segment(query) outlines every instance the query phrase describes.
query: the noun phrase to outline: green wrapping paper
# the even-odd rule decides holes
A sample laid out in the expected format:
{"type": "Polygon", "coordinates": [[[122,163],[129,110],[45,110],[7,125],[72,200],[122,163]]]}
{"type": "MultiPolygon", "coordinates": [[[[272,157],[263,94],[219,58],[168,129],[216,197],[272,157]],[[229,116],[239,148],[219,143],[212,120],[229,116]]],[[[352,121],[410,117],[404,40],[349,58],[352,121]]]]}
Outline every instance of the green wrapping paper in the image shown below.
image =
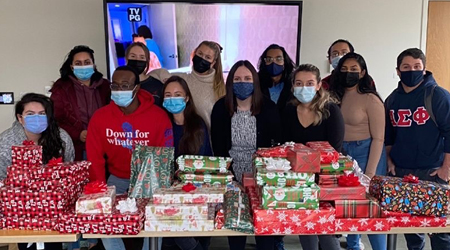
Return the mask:
{"type": "Polygon", "coordinates": [[[131,171],[129,191],[128,196],[134,198],[151,198],[156,188],[167,188],[171,186],[173,178],[174,170],[173,162],[174,160],[174,148],[160,147],[152,147],[137,145],[136,146],[132,154],[131,165],[131,171]]]}
{"type": "Polygon", "coordinates": [[[319,198],[320,188],[316,185],[309,187],[283,187],[285,188],[278,187],[266,186],[262,187],[262,205],[264,209],[285,209],[290,208],[301,209],[318,209],[319,205],[319,198]]]}
{"type": "Polygon", "coordinates": [[[232,182],[233,178],[233,174],[230,172],[226,173],[210,174],[193,174],[181,172],[180,173],[179,171],[178,176],[183,183],[192,183],[196,184],[207,183],[215,185],[225,185],[232,182]]]}
{"type": "Polygon", "coordinates": [[[330,163],[326,164],[321,164],[320,169],[321,167],[321,173],[330,174],[337,174],[342,173],[345,171],[352,171],[353,169],[353,162],[350,157],[344,156],[340,156],[337,162],[330,163]]]}
{"type": "Polygon", "coordinates": [[[264,185],[281,187],[298,186],[296,187],[305,186],[310,186],[315,184],[315,173],[300,173],[289,171],[282,172],[274,171],[269,171],[263,168],[256,168],[256,180],[258,185],[264,186],[264,185]]]}
{"type": "Polygon", "coordinates": [[[233,159],[226,157],[217,157],[201,156],[185,155],[181,155],[176,160],[179,170],[186,173],[227,173],[233,159]]]}
{"type": "Polygon", "coordinates": [[[239,191],[234,191],[232,190],[225,193],[223,206],[225,214],[224,217],[225,220],[224,227],[231,230],[238,231],[244,233],[253,234],[254,230],[253,223],[253,219],[250,213],[251,209],[249,199],[246,193],[239,191]]]}

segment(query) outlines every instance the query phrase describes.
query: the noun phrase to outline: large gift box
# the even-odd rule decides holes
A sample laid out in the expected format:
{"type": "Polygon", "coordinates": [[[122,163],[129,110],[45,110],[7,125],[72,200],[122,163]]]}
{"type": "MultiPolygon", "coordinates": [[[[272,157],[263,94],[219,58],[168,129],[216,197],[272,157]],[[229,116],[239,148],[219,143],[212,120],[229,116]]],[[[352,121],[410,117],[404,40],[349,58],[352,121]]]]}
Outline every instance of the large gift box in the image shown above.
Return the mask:
{"type": "Polygon", "coordinates": [[[353,169],[353,160],[347,156],[339,156],[338,160],[331,163],[323,164],[321,164],[321,173],[328,174],[337,174],[342,173],[345,171],[352,171],[353,169]]]}
{"type": "Polygon", "coordinates": [[[322,164],[326,164],[331,163],[338,161],[339,155],[339,153],[326,141],[318,141],[314,142],[309,142],[305,145],[320,152],[320,160],[322,164]]]}
{"type": "Polygon", "coordinates": [[[12,160],[12,165],[18,165],[24,167],[26,167],[38,165],[42,165],[42,147],[34,144],[34,142],[30,141],[24,141],[24,145],[16,145],[12,146],[11,150],[12,156],[11,154],[12,160]]]}
{"type": "Polygon", "coordinates": [[[218,184],[225,185],[233,181],[233,175],[231,172],[223,173],[212,174],[200,173],[190,173],[178,172],[178,176],[182,182],[187,183],[205,183],[218,184]]]}
{"type": "Polygon", "coordinates": [[[186,231],[190,232],[195,231],[214,231],[214,220],[197,220],[193,219],[177,220],[157,220],[155,221],[147,219],[144,224],[145,226],[144,230],[146,231],[169,232],[173,232],[186,231]]]}
{"type": "Polygon", "coordinates": [[[286,209],[288,208],[297,209],[301,208],[306,209],[317,209],[319,206],[319,198],[320,188],[316,185],[309,187],[286,187],[282,188],[280,187],[266,186],[262,187],[262,204],[263,208],[267,209],[271,208],[280,209],[286,209]]]}
{"type": "Polygon", "coordinates": [[[397,212],[410,213],[416,215],[435,216],[439,217],[447,215],[448,211],[449,190],[450,186],[428,181],[418,181],[417,177],[409,176],[402,178],[383,176],[374,176],[371,181],[369,190],[371,195],[372,195],[380,201],[380,206],[385,210],[397,212]]]}
{"type": "Polygon", "coordinates": [[[240,191],[234,191],[232,190],[225,193],[225,200],[223,205],[224,209],[224,227],[231,230],[252,234],[254,231],[253,223],[253,219],[250,211],[249,200],[248,195],[240,191]]]}
{"type": "Polygon", "coordinates": [[[299,146],[288,150],[287,154],[287,158],[291,163],[291,171],[297,172],[312,173],[320,173],[320,155],[319,151],[314,150],[305,146],[299,146]]]}
{"type": "Polygon", "coordinates": [[[84,194],[77,200],[75,210],[77,214],[105,213],[111,213],[114,203],[116,195],[116,190],[115,186],[104,187],[104,189],[97,190],[101,192],[96,192],[95,188],[89,184],[85,188],[84,194]]]}
{"type": "Polygon", "coordinates": [[[1,228],[10,230],[12,229],[23,230],[50,231],[54,230],[58,230],[58,226],[59,226],[57,218],[27,217],[20,217],[12,216],[14,217],[5,216],[0,219],[1,224],[1,228]]]}
{"type": "Polygon", "coordinates": [[[293,210],[289,209],[285,210],[260,209],[262,208],[253,209],[255,234],[260,235],[303,234],[331,234],[335,232],[335,217],[334,208],[328,204],[320,203],[320,209],[314,210],[305,209],[293,210]]]}
{"type": "Polygon", "coordinates": [[[341,219],[336,219],[335,222],[336,232],[346,232],[367,231],[388,231],[392,228],[390,224],[386,218],[343,218],[341,219]]]}
{"type": "Polygon", "coordinates": [[[300,173],[289,171],[270,171],[266,169],[262,168],[257,168],[256,175],[256,180],[258,185],[265,185],[282,187],[297,186],[297,187],[304,186],[310,186],[315,184],[315,173],[300,173]]]}
{"type": "Polygon", "coordinates": [[[174,159],[174,148],[160,147],[152,147],[137,145],[133,151],[131,162],[131,171],[129,191],[128,196],[135,198],[151,198],[154,191],[158,188],[166,188],[171,186],[174,172],[174,167],[173,163],[174,159]]]}
{"type": "Polygon", "coordinates": [[[194,190],[186,191],[180,186],[176,186],[178,187],[156,189],[153,195],[153,204],[192,204],[215,203],[223,203],[224,199],[224,190],[221,188],[209,187],[211,188],[195,188],[194,190]]]}
{"type": "Polygon", "coordinates": [[[336,218],[376,218],[381,217],[381,209],[377,201],[373,197],[367,196],[367,199],[361,200],[335,200],[336,218]]]}
{"type": "Polygon", "coordinates": [[[212,217],[208,219],[209,215],[208,211],[209,207],[207,204],[154,204],[151,202],[146,205],[145,216],[146,220],[156,222],[154,221],[167,220],[179,220],[177,221],[186,220],[203,220],[214,219],[214,213],[212,217]]]}
{"type": "Polygon", "coordinates": [[[355,186],[344,186],[334,185],[330,186],[326,185],[328,186],[320,186],[320,194],[319,199],[322,201],[348,200],[365,200],[366,198],[366,192],[365,187],[361,185],[355,186]]]}
{"type": "Polygon", "coordinates": [[[178,166],[178,169],[183,172],[188,173],[227,173],[232,161],[232,159],[228,157],[221,157],[203,156],[183,155],[178,157],[176,161],[178,166]]]}

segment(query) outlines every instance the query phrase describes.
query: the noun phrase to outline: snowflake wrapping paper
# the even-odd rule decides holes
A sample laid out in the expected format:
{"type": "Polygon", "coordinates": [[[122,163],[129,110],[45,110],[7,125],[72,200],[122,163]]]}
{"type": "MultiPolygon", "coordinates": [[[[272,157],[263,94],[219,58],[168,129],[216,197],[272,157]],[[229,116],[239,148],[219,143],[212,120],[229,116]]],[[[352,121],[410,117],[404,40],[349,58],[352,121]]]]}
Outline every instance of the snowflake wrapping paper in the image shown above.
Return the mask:
{"type": "Polygon", "coordinates": [[[11,148],[12,165],[16,165],[24,167],[28,167],[38,165],[42,165],[42,147],[37,145],[16,145],[11,148]]]}
{"type": "Polygon", "coordinates": [[[328,186],[320,186],[320,194],[319,199],[322,201],[346,200],[365,200],[366,198],[366,191],[364,186],[360,185],[361,186],[349,187],[343,187],[336,185],[330,186],[326,185],[328,186]]]}
{"type": "Polygon", "coordinates": [[[170,232],[193,231],[214,231],[214,220],[203,220],[187,219],[185,220],[159,220],[155,221],[151,220],[146,220],[144,224],[145,228],[144,229],[145,231],[164,232],[170,232]]]}
{"type": "Polygon", "coordinates": [[[266,186],[262,187],[262,204],[263,208],[267,209],[271,208],[278,209],[317,209],[319,206],[319,198],[320,188],[316,185],[309,187],[286,187],[282,188],[278,187],[266,186]]]}
{"type": "Polygon", "coordinates": [[[383,211],[383,217],[390,223],[391,227],[446,227],[447,223],[447,217],[440,217],[418,216],[413,216],[407,213],[400,213],[387,211],[383,211]]]}
{"type": "Polygon", "coordinates": [[[2,228],[5,229],[12,230],[10,229],[24,230],[47,231],[58,230],[58,226],[59,226],[57,218],[30,217],[15,217],[17,216],[11,217],[5,216],[0,219],[2,228]]]}
{"type": "Polygon", "coordinates": [[[293,148],[288,150],[287,154],[287,158],[291,164],[291,171],[295,172],[306,173],[320,173],[320,155],[319,151],[314,150],[305,146],[301,146],[303,147],[299,147],[293,148]]]}
{"type": "Polygon", "coordinates": [[[318,177],[318,184],[321,186],[334,186],[338,184],[338,178],[344,175],[342,174],[320,174],[318,177]]]}
{"type": "Polygon", "coordinates": [[[234,177],[232,173],[231,172],[223,173],[212,174],[202,173],[189,173],[179,172],[178,175],[179,179],[184,183],[208,183],[214,185],[218,184],[223,185],[225,185],[232,182],[234,177]]]}
{"type": "Polygon", "coordinates": [[[217,188],[213,187],[209,188],[196,188],[195,190],[188,192],[183,191],[181,186],[176,186],[178,187],[156,189],[153,195],[153,204],[193,204],[216,203],[224,203],[224,192],[223,188],[217,188]]]}
{"type": "Polygon", "coordinates": [[[396,212],[410,213],[414,215],[418,215],[442,217],[448,214],[448,203],[450,192],[450,186],[428,181],[419,181],[419,183],[414,183],[404,182],[402,178],[383,176],[374,176],[371,181],[369,190],[370,194],[380,201],[380,205],[384,210],[396,212]]]}
{"type": "Polygon", "coordinates": [[[388,231],[392,228],[390,224],[386,218],[344,218],[340,219],[336,218],[335,223],[335,232],[355,232],[360,231],[358,232],[365,231],[388,231]]]}
{"type": "Polygon", "coordinates": [[[204,174],[213,173],[227,173],[232,161],[232,159],[228,157],[220,157],[204,156],[182,155],[177,158],[176,161],[179,170],[186,173],[206,173],[204,174]]]}
{"type": "Polygon", "coordinates": [[[343,173],[346,171],[352,171],[353,169],[353,160],[347,156],[341,156],[343,155],[339,156],[338,160],[330,163],[325,164],[321,163],[321,173],[326,174],[336,174],[343,173]]]}
{"type": "Polygon", "coordinates": [[[137,145],[136,146],[132,153],[130,183],[128,195],[132,198],[152,198],[153,192],[158,188],[167,188],[171,186],[173,180],[174,170],[174,148],[162,147],[152,147],[137,145]]]}
{"type": "MultiPolygon", "coordinates": [[[[148,221],[171,220],[179,220],[177,221],[186,220],[208,220],[209,214],[209,206],[206,204],[154,204],[151,202],[149,202],[146,207],[145,213],[145,217],[148,221]]],[[[214,214],[212,214],[212,219],[214,218],[214,214]]],[[[215,208],[210,208],[213,210],[215,208]]]]}
{"type": "Polygon", "coordinates": [[[298,187],[305,186],[310,186],[315,184],[315,173],[301,173],[290,171],[284,171],[286,172],[278,171],[270,171],[266,169],[262,168],[256,168],[256,181],[258,185],[265,186],[263,185],[282,187],[289,187],[294,186],[298,187]]]}
{"type": "Polygon", "coordinates": [[[327,164],[335,162],[337,162],[339,158],[339,153],[326,141],[317,141],[313,142],[309,142],[305,145],[309,147],[320,152],[320,160],[321,164],[327,164]]]}
{"type": "Polygon", "coordinates": [[[367,199],[361,200],[335,200],[336,218],[377,218],[381,217],[381,209],[377,201],[372,197],[368,196],[367,199]]]}
{"type": "Polygon", "coordinates": [[[116,190],[115,186],[108,186],[106,191],[100,193],[88,194],[82,194],[78,200],[77,199],[75,210],[77,214],[108,214],[112,213],[112,208],[115,200],[116,194],[116,190]]]}
{"type": "Polygon", "coordinates": [[[315,210],[303,209],[295,210],[291,209],[283,210],[276,210],[270,209],[266,210],[261,208],[253,209],[255,234],[260,235],[278,235],[283,234],[287,235],[292,234],[333,234],[335,231],[335,209],[330,205],[321,203],[320,209],[315,210]]]}

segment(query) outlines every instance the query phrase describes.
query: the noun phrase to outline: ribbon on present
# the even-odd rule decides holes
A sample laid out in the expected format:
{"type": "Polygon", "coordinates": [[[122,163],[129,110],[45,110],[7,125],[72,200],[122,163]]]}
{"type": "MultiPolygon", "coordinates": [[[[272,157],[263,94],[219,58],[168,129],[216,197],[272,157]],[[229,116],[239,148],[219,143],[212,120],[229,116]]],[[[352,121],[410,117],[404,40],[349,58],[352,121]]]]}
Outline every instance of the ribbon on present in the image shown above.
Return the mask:
{"type": "Polygon", "coordinates": [[[289,161],[285,159],[281,159],[267,158],[265,163],[266,165],[266,169],[270,170],[281,171],[287,171],[291,169],[291,166],[289,161]]]}
{"type": "Polygon", "coordinates": [[[239,226],[241,217],[241,210],[244,209],[245,209],[245,205],[243,204],[241,191],[239,189],[239,196],[238,203],[235,203],[235,207],[236,205],[238,209],[238,214],[236,224],[236,226],[239,226]]]}
{"type": "Polygon", "coordinates": [[[403,178],[403,182],[406,182],[415,184],[419,183],[419,178],[411,174],[407,175],[406,174],[403,178]]]}
{"type": "Polygon", "coordinates": [[[36,145],[35,144],[35,142],[31,140],[24,140],[22,144],[26,146],[36,145]]]}
{"type": "Polygon", "coordinates": [[[50,160],[49,161],[47,164],[47,166],[58,166],[58,165],[63,163],[62,157],[58,157],[60,158],[53,158],[50,160]]]}
{"type": "Polygon", "coordinates": [[[186,192],[190,192],[197,189],[196,188],[192,183],[188,183],[182,187],[182,190],[186,192]]]}
{"type": "Polygon", "coordinates": [[[128,198],[125,200],[121,200],[119,201],[117,207],[116,205],[116,209],[120,211],[120,213],[124,213],[128,212],[135,213],[138,209],[136,204],[136,200],[133,198],[128,198]]]}
{"type": "Polygon", "coordinates": [[[350,175],[344,175],[339,177],[338,180],[338,185],[342,187],[353,187],[360,186],[361,184],[358,177],[357,176],[353,174],[348,174],[350,175]]]}
{"type": "Polygon", "coordinates": [[[107,191],[107,187],[106,183],[99,181],[93,181],[95,182],[91,182],[86,185],[83,192],[85,194],[90,194],[101,193],[107,191]]]}

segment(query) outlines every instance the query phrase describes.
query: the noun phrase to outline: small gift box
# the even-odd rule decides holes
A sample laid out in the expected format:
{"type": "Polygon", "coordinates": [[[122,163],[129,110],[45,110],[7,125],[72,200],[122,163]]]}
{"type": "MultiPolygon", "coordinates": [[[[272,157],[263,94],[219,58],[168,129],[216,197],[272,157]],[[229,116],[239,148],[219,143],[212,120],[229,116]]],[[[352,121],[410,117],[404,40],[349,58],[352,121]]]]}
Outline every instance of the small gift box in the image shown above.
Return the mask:
{"type": "Polygon", "coordinates": [[[339,158],[339,153],[326,141],[318,141],[314,142],[309,142],[305,145],[320,152],[320,158],[321,164],[327,164],[335,162],[337,162],[339,158]]]}
{"type": "Polygon", "coordinates": [[[367,199],[363,200],[336,200],[335,202],[336,218],[377,218],[381,217],[381,209],[377,201],[373,197],[367,196],[367,199]]]}
{"type": "Polygon", "coordinates": [[[287,171],[291,169],[290,163],[286,158],[274,157],[256,157],[253,162],[254,162],[254,166],[257,168],[264,168],[271,171],[287,171]]]}
{"type": "Polygon", "coordinates": [[[263,168],[257,168],[256,173],[256,180],[258,185],[264,185],[282,187],[298,186],[296,187],[305,186],[310,186],[315,184],[315,173],[301,173],[289,171],[284,172],[274,171],[269,171],[263,168]]]}
{"type": "Polygon", "coordinates": [[[319,206],[319,196],[320,188],[315,185],[310,187],[286,187],[282,188],[278,187],[266,186],[262,187],[262,204],[263,208],[267,209],[271,208],[280,209],[301,209],[299,208],[308,209],[317,209],[319,206]]]}
{"type": "Polygon", "coordinates": [[[228,157],[223,157],[201,156],[187,155],[183,155],[178,157],[176,161],[178,166],[179,170],[186,173],[206,173],[204,174],[213,173],[227,173],[232,161],[232,159],[228,157]]]}
{"type": "Polygon", "coordinates": [[[384,218],[346,218],[342,219],[335,219],[335,228],[336,232],[346,232],[367,231],[390,231],[391,227],[387,220],[384,218]]]}
{"type": "MultiPolygon", "coordinates": [[[[151,201],[146,207],[145,217],[147,221],[174,220],[180,221],[185,220],[208,220],[208,209],[209,209],[207,204],[153,204],[151,201]]],[[[214,215],[211,217],[214,218],[214,215]]]]}
{"type": "Polygon", "coordinates": [[[151,220],[146,220],[144,224],[145,226],[145,231],[164,232],[181,232],[185,231],[189,232],[196,231],[214,231],[214,220],[200,220],[190,219],[188,220],[159,220],[155,221],[151,220]]]}
{"type": "Polygon", "coordinates": [[[344,175],[342,174],[320,174],[318,177],[318,184],[321,186],[334,186],[338,184],[338,178],[344,175]]]}
{"type": "Polygon", "coordinates": [[[217,213],[215,219],[214,224],[215,222],[215,229],[218,229],[219,230],[223,228],[224,224],[224,214],[223,209],[220,209],[217,213]]]}
{"type": "Polygon", "coordinates": [[[209,174],[192,174],[188,173],[178,172],[178,176],[183,183],[203,183],[218,184],[225,185],[232,182],[234,177],[232,173],[230,172],[225,173],[209,174]]]}
{"type": "Polygon", "coordinates": [[[334,162],[326,164],[321,164],[321,173],[328,174],[337,174],[342,173],[346,171],[352,171],[353,169],[353,161],[350,157],[346,156],[339,156],[338,160],[334,162]]]}
{"type": "Polygon", "coordinates": [[[256,183],[254,175],[251,173],[244,173],[243,176],[242,181],[244,189],[245,188],[251,187],[255,187],[256,185],[256,183]]]}
{"type": "Polygon", "coordinates": [[[224,228],[244,233],[248,233],[253,234],[254,230],[252,217],[250,213],[250,209],[248,195],[239,191],[229,191],[225,193],[224,210],[225,214],[224,215],[225,222],[224,223],[224,228]]]}
{"type": "Polygon", "coordinates": [[[288,150],[287,154],[287,158],[291,163],[291,169],[293,172],[314,173],[320,173],[320,156],[319,151],[314,150],[306,147],[306,146],[299,147],[288,150]]]}
{"type": "Polygon", "coordinates": [[[182,187],[164,188],[156,189],[153,195],[153,204],[192,204],[215,203],[223,203],[224,199],[224,194],[222,188],[195,188],[195,186],[191,184],[187,184],[182,187]]]}
{"type": "Polygon", "coordinates": [[[360,184],[358,177],[353,174],[348,175],[344,175],[338,178],[338,185],[330,186],[321,186],[320,200],[328,201],[341,200],[362,200],[366,199],[366,192],[365,187],[360,184]]]}
{"type": "Polygon", "coordinates": [[[95,213],[93,214],[103,213],[107,214],[112,212],[112,208],[115,200],[116,192],[115,186],[111,186],[107,187],[105,183],[93,182],[85,186],[84,194],[77,200],[76,205],[76,214],[88,214],[95,213]]]}
{"type": "Polygon", "coordinates": [[[38,165],[42,165],[42,147],[38,145],[37,145],[32,141],[25,141],[24,140],[23,145],[13,145],[11,149],[12,165],[16,165],[24,167],[28,167],[38,165]]]}

